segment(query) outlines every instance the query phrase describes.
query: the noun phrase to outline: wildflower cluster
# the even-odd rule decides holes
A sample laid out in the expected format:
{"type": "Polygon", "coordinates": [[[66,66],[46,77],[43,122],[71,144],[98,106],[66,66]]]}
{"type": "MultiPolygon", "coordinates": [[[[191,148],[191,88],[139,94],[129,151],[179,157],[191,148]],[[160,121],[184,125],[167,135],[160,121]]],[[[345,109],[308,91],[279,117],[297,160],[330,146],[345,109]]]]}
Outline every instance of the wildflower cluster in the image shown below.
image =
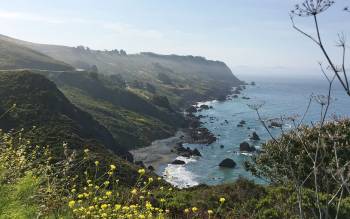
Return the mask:
{"type": "Polygon", "coordinates": [[[98,176],[100,162],[95,160],[95,173],[92,174],[86,173],[86,182],[82,189],[75,186],[71,189],[68,198],[68,206],[72,211],[75,217],[80,218],[160,218],[164,218],[171,212],[164,207],[165,198],[162,198],[157,201],[149,188],[155,180],[153,177],[144,177],[146,171],[143,169],[138,169],[139,177],[135,185],[131,189],[122,186],[118,184],[119,181],[116,173],[118,168],[112,163],[106,173],[98,178],[94,176],[98,176]]]}
{"type": "Polygon", "coordinates": [[[29,172],[34,173],[30,175],[40,186],[33,197],[33,201],[38,207],[37,216],[72,216],[76,218],[116,218],[120,219],[127,218],[172,218],[176,216],[190,218],[216,218],[216,215],[221,214],[221,208],[225,202],[225,198],[219,198],[217,204],[218,208],[205,210],[195,206],[182,209],[174,208],[171,204],[176,194],[173,187],[163,183],[161,178],[148,174],[144,168],[136,171],[138,175],[133,186],[119,183],[119,172],[118,165],[114,163],[107,164],[105,160],[97,160],[95,154],[88,149],[77,151],[70,149],[67,143],[62,143],[64,158],[57,161],[54,157],[49,146],[42,147],[34,144],[23,136],[22,131],[6,133],[0,131],[0,170],[7,170],[1,172],[0,183],[14,183],[29,172]]]}

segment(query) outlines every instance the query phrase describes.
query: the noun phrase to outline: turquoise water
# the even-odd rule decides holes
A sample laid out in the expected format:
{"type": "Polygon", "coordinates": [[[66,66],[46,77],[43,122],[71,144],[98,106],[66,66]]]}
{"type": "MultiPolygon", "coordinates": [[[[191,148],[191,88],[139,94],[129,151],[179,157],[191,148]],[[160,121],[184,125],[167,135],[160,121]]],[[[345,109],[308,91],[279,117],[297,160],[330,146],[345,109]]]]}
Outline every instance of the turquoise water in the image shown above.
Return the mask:
{"type": "MultiPolygon", "coordinates": [[[[189,159],[178,157],[186,162],[184,166],[172,165],[167,165],[162,173],[168,181],[181,187],[203,184],[215,185],[234,181],[240,176],[252,179],[259,183],[264,182],[254,177],[244,169],[243,164],[251,156],[239,153],[239,144],[245,140],[259,148],[262,142],[270,139],[269,135],[258,120],[256,113],[249,108],[247,104],[255,103],[264,101],[265,103],[261,110],[261,114],[265,119],[276,118],[282,116],[302,115],[305,111],[311,94],[326,94],[328,90],[328,86],[326,82],[322,80],[298,80],[284,79],[272,81],[267,79],[261,79],[256,81],[256,86],[248,86],[243,92],[238,99],[234,99],[223,102],[210,102],[205,104],[213,106],[213,109],[203,111],[198,114],[205,116],[202,120],[204,126],[217,136],[218,140],[209,146],[205,145],[192,144],[184,145],[192,148],[196,148],[201,152],[202,157],[189,159]],[[217,166],[224,158],[232,158],[238,165],[233,169],[222,169],[217,166]],[[255,130],[262,140],[258,142],[249,141],[249,135],[255,130]],[[243,119],[248,123],[243,127],[237,127],[237,124],[243,119]],[[247,100],[241,99],[242,95],[252,99],[247,100]],[[224,144],[224,149],[219,147],[224,144]]],[[[335,113],[339,116],[346,116],[350,114],[350,97],[346,96],[340,86],[335,85],[332,96],[334,100],[329,111],[329,116],[335,113]]],[[[312,121],[318,121],[320,117],[320,105],[313,101],[304,123],[309,123],[312,121]]],[[[272,130],[273,134],[278,136],[279,130],[272,130]]],[[[287,124],[283,127],[287,129],[292,125],[287,124]]]]}

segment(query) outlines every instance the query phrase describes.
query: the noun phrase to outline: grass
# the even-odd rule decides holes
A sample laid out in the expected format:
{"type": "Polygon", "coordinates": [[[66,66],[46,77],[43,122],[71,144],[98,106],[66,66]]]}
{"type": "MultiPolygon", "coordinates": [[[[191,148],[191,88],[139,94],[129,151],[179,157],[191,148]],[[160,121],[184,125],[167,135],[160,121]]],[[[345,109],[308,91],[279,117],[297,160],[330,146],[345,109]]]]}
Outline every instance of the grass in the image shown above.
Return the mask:
{"type": "Polygon", "coordinates": [[[130,149],[149,145],[154,140],[169,137],[175,133],[176,128],[159,120],[159,119],[149,116],[140,114],[131,110],[117,106],[110,102],[97,99],[90,96],[81,90],[68,87],[61,87],[63,93],[75,104],[89,113],[110,131],[114,138],[117,139],[120,144],[130,149]]]}
{"type": "MultiPolygon", "coordinates": [[[[17,219],[31,218],[35,218],[39,209],[38,204],[34,202],[34,197],[38,192],[40,181],[40,179],[36,178],[31,172],[27,172],[24,176],[18,179],[14,183],[10,183],[2,182],[0,185],[0,218],[2,219],[19,218],[17,219]]],[[[0,171],[0,175],[3,176],[6,170],[2,169],[0,171]]],[[[1,182],[5,178],[1,177],[1,182]]]]}

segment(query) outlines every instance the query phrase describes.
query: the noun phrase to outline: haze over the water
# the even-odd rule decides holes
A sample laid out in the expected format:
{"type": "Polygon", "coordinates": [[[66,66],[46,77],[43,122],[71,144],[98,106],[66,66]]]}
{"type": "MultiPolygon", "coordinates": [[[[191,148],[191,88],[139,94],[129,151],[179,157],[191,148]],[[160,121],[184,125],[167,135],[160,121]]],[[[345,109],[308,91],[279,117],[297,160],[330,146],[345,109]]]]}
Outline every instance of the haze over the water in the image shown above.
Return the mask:
{"type": "MultiPolygon", "coordinates": [[[[89,0],[63,0],[57,1],[35,0],[4,0],[1,5],[0,16],[1,33],[7,35],[35,42],[67,45],[71,46],[84,45],[96,49],[124,49],[129,53],[137,53],[141,51],[150,51],[163,54],[198,55],[212,59],[225,61],[235,72],[242,74],[289,74],[304,75],[317,70],[317,61],[323,60],[319,51],[311,42],[292,29],[289,14],[297,0],[224,0],[220,1],[202,0],[182,0],[174,1],[152,0],[103,0],[99,1],[89,0]]],[[[334,46],[336,42],[338,32],[344,32],[349,35],[350,25],[349,16],[340,11],[344,5],[349,4],[350,0],[341,0],[328,11],[320,16],[322,33],[332,56],[337,56],[337,50],[334,46]]],[[[300,18],[295,21],[306,30],[312,32],[312,21],[308,18],[300,18]]]]}

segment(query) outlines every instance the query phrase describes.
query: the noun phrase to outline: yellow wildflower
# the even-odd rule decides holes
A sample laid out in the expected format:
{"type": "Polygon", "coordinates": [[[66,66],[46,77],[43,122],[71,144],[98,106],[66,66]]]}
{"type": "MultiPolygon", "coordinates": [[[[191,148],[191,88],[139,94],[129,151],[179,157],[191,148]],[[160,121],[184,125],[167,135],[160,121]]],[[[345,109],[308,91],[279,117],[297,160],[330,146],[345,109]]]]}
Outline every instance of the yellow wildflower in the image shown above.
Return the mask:
{"type": "Polygon", "coordinates": [[[198,211],[198,208],[197,207],[193,207],[192,210],[194,213],[198,211]]]}
{"type": "Polygon", "coordinates": [[[131,192],[131,194],[135,195],[136,193],[137,195],[137,189],[133,189],[131,192]]]}
{"type": "Polygon", "coordinates": [[[184,208],[184,213],[187,213],[185,214],[189,213],[189,209],[187,207],[185,210],[184,208]]]}
{"type": "Polygon", "coordinates": [[[99,166],[100,162],[99,161],[95,161],[95,165],[98,166],[99,166]]]}
{"type": "Polygon", "coordinates": [[[116,169],[116,166],[112,164],[111,166],[110,164],[110,168],[112,171],[116,169]]]}
{"type": "Polygon", "coordinates": [[[207,211],[209,215],[213,214],[213,210],[209,210],[207,211]]]}
{"type": "Polygon", "coordinates": [[[107,196],[111,196],[112,195],[112,191],[107,191],[106,194],[107,196]]]}
{"type": "Polygon", "coordinates": [[[109,206],[106,204],[102,204],[101,206],[101,210],[102,208],[103,210],[107,208],[109,206]]]}
{"type": "Polygon", "coordinates": [[[138,173],[141,175],[145,174],[145,169],[140,169],[139,168],[138,173]]]}
{"type": "Polygon", "coordinates": [[[220,203],[224,203],[225,202],[225,198],[221,197],[219,200],[220,203]]]}
{"type": "Polygon", "coordinates": [[[115,210],[117,210],[121,209],[121,205],[120,204],[116,204],[115,206],[115,210]]]}
{"type": "Polygon", "coordinates": [[[70,200],[68,204],[70,208],[73,208],[76,202],[73,200],[71,200],[71,202],[70,200]]]}

